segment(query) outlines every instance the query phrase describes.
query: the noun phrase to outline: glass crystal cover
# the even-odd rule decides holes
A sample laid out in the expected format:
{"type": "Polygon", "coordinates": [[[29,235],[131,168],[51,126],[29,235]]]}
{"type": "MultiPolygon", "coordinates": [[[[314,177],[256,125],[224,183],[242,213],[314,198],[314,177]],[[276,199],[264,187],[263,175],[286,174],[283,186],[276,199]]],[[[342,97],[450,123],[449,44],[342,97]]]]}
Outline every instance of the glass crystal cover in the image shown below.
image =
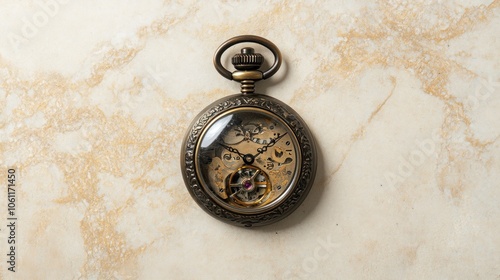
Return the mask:
{"type": "Polygon", "coordinates": [[[274,114],[261,109],[249,107],[231,110],[214,119],[206,128],[200,138],[196,149],[195,166],[202,186],[212,198],[219,201],[222,206],[229,210],[242,213],[257,213],[275,206],[285,199],[296,179],[301,161],[299,148],[297,140],[286,123],[274,114]]]}

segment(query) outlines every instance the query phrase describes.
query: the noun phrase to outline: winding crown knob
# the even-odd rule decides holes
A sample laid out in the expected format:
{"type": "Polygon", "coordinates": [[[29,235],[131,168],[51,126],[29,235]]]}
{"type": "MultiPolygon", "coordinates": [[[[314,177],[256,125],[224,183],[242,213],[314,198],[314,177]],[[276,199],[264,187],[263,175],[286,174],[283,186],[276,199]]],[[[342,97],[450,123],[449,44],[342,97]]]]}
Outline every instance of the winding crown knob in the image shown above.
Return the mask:
{"type": "Polygon", "coordinates": [[[254,53],[254,49],[249,47],[246,47],[241,49],[241,53],[237,54],[235,54],[232,58],[232,63],[237,70],[255,70],[259,69],[262,64],[264,59],[262,55],[259,53],[254,53]]]}

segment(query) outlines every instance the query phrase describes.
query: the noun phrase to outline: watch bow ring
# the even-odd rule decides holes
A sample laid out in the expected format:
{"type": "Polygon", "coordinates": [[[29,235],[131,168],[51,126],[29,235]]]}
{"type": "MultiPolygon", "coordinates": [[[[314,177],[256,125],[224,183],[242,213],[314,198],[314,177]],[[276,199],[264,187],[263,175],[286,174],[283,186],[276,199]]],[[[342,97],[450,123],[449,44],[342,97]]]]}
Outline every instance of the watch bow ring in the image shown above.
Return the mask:
{"type": "Polygon", "coordinates": [[[214,57],[214,64],[217,71],[224,77],[241,83],[241,93],[222,98],[214,102],[201,111],[189,127],[183,142],[181,154],[181,165],[183,177],[188,191],[201,208],[214,217],[227,223],[246,227],[267,225],[283,219],[291,213],[302,203],[312,186],[315,177],[317,161],[314,139],[306,124],[294,110],[284,103],[269,96],[255,93],[255,82],[271,77],[279,70],[282,58],[279,50],[271,41],[251,34],[232,38],[223,43],[217,50],[214,57]],[[233,55],[232,60],[235,71],[231,72],[223,67],[221,63],[222,54],[231,46],[244,42],[257,43],[267,48],[274,54],[274,61],[270,68],[263,72],[259,70],[264,60],[263,56],[249,47],[242,47],[241,53],[233,55]]]}

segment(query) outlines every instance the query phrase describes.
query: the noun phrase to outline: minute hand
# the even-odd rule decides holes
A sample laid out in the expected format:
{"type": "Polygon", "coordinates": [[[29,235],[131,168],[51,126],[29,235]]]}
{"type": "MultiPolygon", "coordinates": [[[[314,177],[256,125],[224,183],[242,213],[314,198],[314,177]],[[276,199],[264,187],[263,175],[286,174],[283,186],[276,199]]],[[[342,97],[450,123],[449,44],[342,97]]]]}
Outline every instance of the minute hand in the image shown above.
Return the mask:
{"type": "Polygon", "coordinates": [[[288,133],[283,133],[285,134],[279,135],[279,136],[275,138],[270,140],[270,143],[269,143],[261,148],[258,148],[257,151],[257,153],[253,156],[256,157],[261,154],[267,151],[267,148],[274,146],[277,142],[278,141],[288,133]]]}

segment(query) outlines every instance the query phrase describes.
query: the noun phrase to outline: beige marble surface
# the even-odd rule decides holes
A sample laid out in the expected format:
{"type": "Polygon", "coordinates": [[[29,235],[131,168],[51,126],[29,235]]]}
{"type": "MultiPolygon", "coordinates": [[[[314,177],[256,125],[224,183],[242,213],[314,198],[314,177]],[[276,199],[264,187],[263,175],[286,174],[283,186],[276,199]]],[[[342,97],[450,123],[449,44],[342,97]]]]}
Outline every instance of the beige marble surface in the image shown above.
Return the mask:
{"type": "Polygon", "coordinates": [[[439,1],[124,1],[0,0],[0,198],[0,279],[500,279],[500,1],[483,0],[439,1]],[[213,68],[212,56],[218,45],[230,37],[243,34],[262,35],[280,47],[285,61],[278,75],[259,85],[257,89],[290,104],[307,121],[318,142],[321,161],[314,188],[302,206],[288,218],[271,226],[251,230],[229,226],[208,216],[195,203],[185,189],[179,165],[180,144],[189,122],[199,111],[214,100],[238,91],[239,86],[220,77],[213,68]],[[16,168],[16,273],[8,271],[7,168],[16,168]]]}

